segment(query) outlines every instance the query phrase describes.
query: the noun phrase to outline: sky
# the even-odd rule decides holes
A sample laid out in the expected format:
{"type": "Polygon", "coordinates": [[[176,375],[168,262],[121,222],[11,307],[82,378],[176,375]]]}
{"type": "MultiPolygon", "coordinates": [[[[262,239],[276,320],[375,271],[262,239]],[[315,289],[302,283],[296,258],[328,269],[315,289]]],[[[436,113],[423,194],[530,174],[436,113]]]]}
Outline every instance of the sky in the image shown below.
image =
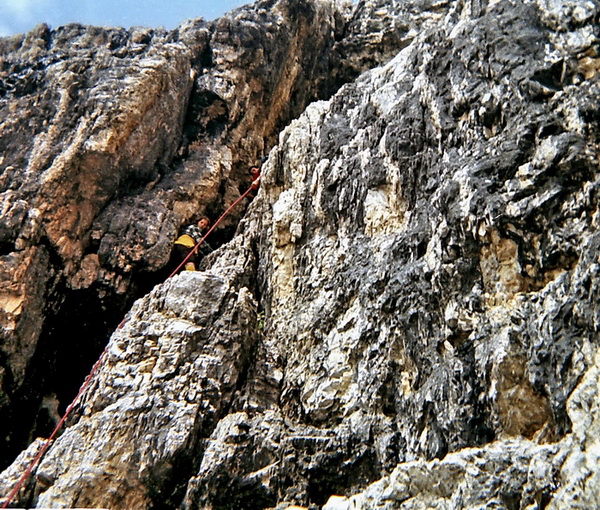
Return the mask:
{"type": "Polygon", "coordinates": [[[209,21],[234,8],[254,2],[251,0],[0,0],[0,37],[29,31],[41,22],[45,22],[53,28],[72,22],[101,26],[120,26],[128,28],[134,26],[162,27],[172,29],[185,20],[190,18],[203,17],[209,21]]]}

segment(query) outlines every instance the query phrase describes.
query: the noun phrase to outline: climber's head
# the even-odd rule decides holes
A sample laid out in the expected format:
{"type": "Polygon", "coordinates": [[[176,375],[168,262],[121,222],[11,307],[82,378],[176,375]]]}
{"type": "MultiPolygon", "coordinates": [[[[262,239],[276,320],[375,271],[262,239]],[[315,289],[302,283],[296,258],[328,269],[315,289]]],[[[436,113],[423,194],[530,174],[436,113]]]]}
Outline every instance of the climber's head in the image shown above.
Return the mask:
{"type": "Polygon", "coordinates": [[[210,227],[210,220],[206,217],[201,217],[197,224],[199,228],[203,231],[210,227]]]}

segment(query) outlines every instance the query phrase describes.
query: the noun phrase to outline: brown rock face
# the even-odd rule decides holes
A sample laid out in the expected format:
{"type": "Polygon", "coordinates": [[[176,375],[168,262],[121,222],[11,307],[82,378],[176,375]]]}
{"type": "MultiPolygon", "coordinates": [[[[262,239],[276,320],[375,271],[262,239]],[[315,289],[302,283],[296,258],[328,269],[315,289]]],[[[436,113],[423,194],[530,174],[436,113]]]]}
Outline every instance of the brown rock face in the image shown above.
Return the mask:
{"type": "MultiPolygon", "coordinates": [[[[600,5],[576,0],[517,2],[438,2],[260,1],[212,23],[192,20],[173,32],[105,30],[72,26],[1,41],[5,79],[0,108],[15,111],[0,129],[6,147],[2,212],[3,392],[0,403],[12,419],[1,425],[14,454],[42,425],[41,400],[48,420],[69,389],[60,376],[73,366],[81,366],[75,387],[134,298],[126,322],[111,335],[103,362],[69,422],[17,503],[41,507],[173,508],[197,509],[334,508],[590,508],[600,495],[598,389],[600,350],[599,220],[600,84],[597,73],[600,5]],[[205,214],[214,219],[251,184],[247,168],[268,153],[259,191],[215,233],[219,249],[204,260],[201,271],[184,273],[162,283],[178,227],[205,214]]],[[[0,477],[7,487],[39,441],[0,477]]]]}
{"type": "MultiPolygon", "coordinates": [[[[88,363],[99,347],[101,333],[115,324],[106,314],[108,302],[118,296],[127,301],[127,279],[133,268],[130,261],[122,260],[120,274],[99,264],[98,244],[107,236],[94,237],[100,213],[128,187],[137,187],[157,177],[157,168],[171,161],[180,143],[182,127],[192,83],[189,58],[181,44],[166,42],[155,46],[131,42],[137,49],[134,63],[122,58],[124,32],[69,26],[54,32],[42,25],[24,38],[3,39],[4,88],[0,106],[4,119],[0,132],[3,155],[2,194],[3,210],[2,247],[3,287],[23,303],[19,306],[2,306],[8,317],[2,324],[5,379],[2,388],[5,399],[3,411],[14,424],[1,432],[12,449],[28,437],[37,402],[48,377],[56,377],[63,372],[68,381],[70,370],[79,379],[88,367],[76,367],[88,363]],[[85,353],[82,359],[68,357],[71,348],[85,353]],[[54,357],[68,356],[64,366],[54,357]]],[[[59,384],[49,389],[68,399],[68,390],[59,384]]]]}

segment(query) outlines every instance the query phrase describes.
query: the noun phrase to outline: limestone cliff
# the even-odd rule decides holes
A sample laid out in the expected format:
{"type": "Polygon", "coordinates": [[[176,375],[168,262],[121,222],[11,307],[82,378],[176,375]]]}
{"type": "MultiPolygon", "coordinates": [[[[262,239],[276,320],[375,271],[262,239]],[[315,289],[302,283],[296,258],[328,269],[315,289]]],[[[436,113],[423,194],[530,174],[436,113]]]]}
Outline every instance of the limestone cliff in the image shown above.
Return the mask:
{"type": "MultiPolygon", "coordinates": [[[[598,456],[599,283],[598,178],[600,143],[600,3],[589,1],[480,2],[263,0],[209,24],[198,19],[170,32],[68,26],[53,31],[43,26],[24,37],[0,40],[3,80],[0,93],[2,161],[2,291],[1,401],[9,462],[34,434],[37,410],[44,393],[69,398],[133,299],[143,294],[110,339],[107,356],[66,429],[47,454],[24,497],[41,507],[179,508],[286,508],[291,504],[319,508],[593,508],[600,499],[598,456]],[[204,261],[204,272],[183,273],[161,284],[173,239],[181,225],[205,213],[214,218],[249,185],[248,167],[267,155],[261,187],[230,240],[204,261]],[[75,364],[80,369],[70,381],[62,375],[75,364]]],[[[26,456],[39,447],[39,441],[0,477],[5,495],[26,456]]],[[[241,210],[216,234],[217,245],[231,238],[241,210]]]]}
{"type": "MultiPolygon", "coordinates": [[[[146,29],[104,29],[71,25],[52,30],[43,25],[28,35],[1,40],[0,127],[1,166],[0,289],[2,340],[0,355],[0,412],[7,418],[0,423],[0,437],[6,438],[9,448],[0,454],[3,464],[12,459],[36,430],[32,425],[43,394],[56,393],[64,408],[133,300],[164,279],[173,240],[180,226],[207,213],[213,220],[252,182],[247,170],[269,151],[279,131],[315,99],[326,97],[365,68],[352,54],[353,32],[361,29],[359,12],[353,15],[349,6],[330,2],[273,2],[263,1],[210,23],[194,19],[172,32],[146,29]]],[[[231,236],[243,208],[230,217],[211,242],[218,244],[231,236]]],[[[378,55],[369,56],[364,63],[374,66],[378,55]]],[[[390,56],[388,47],[379,58],[381,62],[390,56]]],[[[387,28],[381,24],[381,38],[387,28]]]]}

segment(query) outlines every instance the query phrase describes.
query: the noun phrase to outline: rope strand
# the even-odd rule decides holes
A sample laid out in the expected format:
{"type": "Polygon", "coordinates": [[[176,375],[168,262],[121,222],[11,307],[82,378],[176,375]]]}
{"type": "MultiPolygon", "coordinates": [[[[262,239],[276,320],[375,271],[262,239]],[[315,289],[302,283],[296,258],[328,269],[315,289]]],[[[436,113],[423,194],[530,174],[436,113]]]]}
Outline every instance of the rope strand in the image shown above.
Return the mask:
{"type": "Polygon", "coordinates": [[[9,494],[4,504],[1,509],[6,509],[27,480],[36,466],[50,447],[52,443],[69,416],[72,410],[75,406],[91,381],[101,364],[108,350],[108,345],[107,345],[80,388],[78,393],[75,398],[67,408],[63,416],[59,421],[52,433],[19,480],[17,484],[9,494]]]}

